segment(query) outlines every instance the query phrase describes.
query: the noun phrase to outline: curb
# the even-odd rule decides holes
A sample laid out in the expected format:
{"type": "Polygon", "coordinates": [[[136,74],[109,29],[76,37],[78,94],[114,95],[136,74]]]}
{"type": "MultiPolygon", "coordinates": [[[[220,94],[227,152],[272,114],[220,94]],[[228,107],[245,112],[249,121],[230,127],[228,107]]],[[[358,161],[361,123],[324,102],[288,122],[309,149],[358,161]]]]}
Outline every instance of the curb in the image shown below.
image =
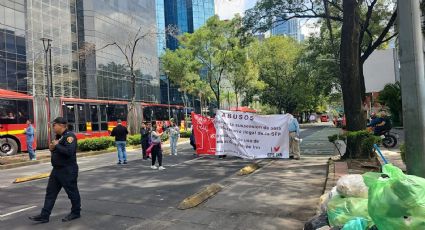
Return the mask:
{"type": "Polygon", "coordinates": [[[183,210],[193,208],[204,202],[215,195],[223,189],[231,184],[232,179],[229,179],[235,176],[248,175],[252,173],[261,168],[260,163],[263,163],[263,160],[258,160],[255,162],[247,165],[236,173],[220,182],[222,185],[215,183],[209,185],[205,187],[196,193],[186,198],[178,205],[177,209],[183,210]]]}
{"type": "Polygon", "coordinates": [[[17,178],[13,183],[21,183],[30,181],[35,180],[46,178],[50,176],[50,172],[48,173],[44,173],[31,176],[17,178]]]}
{"type": "Polygon", "coordinates": [[[247,175],[248,175],[259,169],[260,167],[258,163],[254,163],[250,164],[239,170],[240,171],[236,174],[240,176],[247,175]]]}
{"type": "MultiPolygon", "coordinates": [[[[33,165],[45,163],[50,162],[50,157],[39,160],[29,161],[15,163],[4,165],[0,165],[0,170],[11,169],[20,167],[33,165]]],[[[79,154],[77,151],[77,158],[82,157],[86,157],[99,155],[108,153],[112,153],[115,151],[106,150],[102,150],[100,151],[80,152],[79,154]]],[[[135,148],[128,149],[126,149],[130,151],[141,150],[140,146],[135,148]]],[[[185,141],[185,142],[178,143],[178,145],[186,144],[190,142],[189,141],[185,141]]],[[[169,147],[170,146],[165,146],[164,149],[169,147]]]]}
{"type": "Polygon", "coordinates": [[[190,196],[185,199],[179,204],[177,208],[181,210],[185,210],[188,209],[193,208],[204,202],[222,190],[222,186],[218,184],[211,184],[196,193],[190,196]]]}

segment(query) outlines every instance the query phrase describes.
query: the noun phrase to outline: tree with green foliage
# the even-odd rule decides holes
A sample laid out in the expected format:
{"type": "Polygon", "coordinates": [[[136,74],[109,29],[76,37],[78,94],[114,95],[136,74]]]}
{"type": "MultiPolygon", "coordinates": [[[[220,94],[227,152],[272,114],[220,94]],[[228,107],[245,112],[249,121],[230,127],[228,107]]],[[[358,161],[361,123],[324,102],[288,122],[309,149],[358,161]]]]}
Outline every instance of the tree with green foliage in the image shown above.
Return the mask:
{"type": "Polygon", "coordinates": [[[289,20],[293,18],[303,18],[308,19],[312,18],[321,19],[326,25],[330,35],[330,43],[340,46],[339,54],[341,74],[341,83],[347,120],[347,128],[352,131],[365,129],[365,119],[362,106],[365,94],[365,84],[362,67],[367,58],[378,48],[385,44],[398,34],[391,32],[397,17],[397,12],[396,7],[392,1],[388,0],[384,0],[380,1],[376,0],[345,0],[301,1],[267,0],[260,0],[253,9],[248,10],[244,19],[245,31],[250,31],[269,30],[273,24],[289,20]],[[341,33],[339,45],[335,39],[334,26],[339,26],[341,33]]]}
{"type": "Polygon", "coordinates": [[[299,89],[296,89],[297,82],[296,75],[296,66],[302,49],[301,45],[291,38],[280,36],[275,36],[267,39],[262,42],[258,42],[253,45],[254,53],[254,59],[259,68],[260,80],[264,82],[267,85],[265,90],[261,93],[261,100],[265,103],[278,108],[280,110],[291,111],[295,110],[298,104],[295,92],[299,89]]]}
{"type": "Polygon", "coordinates": [[[249,52],[250,46],[244,48],[238,47],[233,50],[231,54],[231,64],[226,72],[226,76],[227,80],[230,84],[234,92],[236,107],[237,109],[239,106],[239,101],[240,97],[244,95],[250,91],[260,91],[264,89],[265,85],[259,78],[259,68],[249,56],[249,52]]]}
{"type": "Polygon", "coordinates": [[[232,53],[237,48],[240,43],[240,38],[237,36],[241,21],[241,17],[237,17],[229,21],[221,21],[216,15],[207,20],[206,24],[191,34],[185,34],[178,39],[182,47],[191,51],[195,60],[202,65],[202,72],[206,73],[206,80],[215,96],[218,107],[220,107],[220,98],[222,84],[226,74],[232,64],[232,53]]]}
{"type": "Polygon", "coordinates": [[[199,74],[200,70],[202,66],[194,57],[191,50],[183,48],[179,48],[173,51],[168,49],[162,56],[161,59],[162,64],[162,68],[171,82],[179,86],[184,95],[187,93],[195,97],[199,97],[200,102],[202,107],[203,102],[210,101],[213,97],[213,93],[206,82],[202,80],[199,74]]]}
{"type": "Polygon", "coordinates": [[[391,113],[393,122],[401,125],[403,124],[402,103],[401,86],[400,82],[395,82],[397,83],[392,83],[385,85],[384,89],[380,92],[378,99],[380,103],[388,107],[391,113]]]}

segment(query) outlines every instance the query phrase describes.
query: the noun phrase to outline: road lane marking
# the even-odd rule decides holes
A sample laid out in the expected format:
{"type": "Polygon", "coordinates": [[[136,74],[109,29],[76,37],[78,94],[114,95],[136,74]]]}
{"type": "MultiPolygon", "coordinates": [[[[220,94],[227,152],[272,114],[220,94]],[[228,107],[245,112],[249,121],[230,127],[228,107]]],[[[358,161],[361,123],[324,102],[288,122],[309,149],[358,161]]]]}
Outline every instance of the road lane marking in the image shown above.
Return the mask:
{"type": "Polygon", "coordinates": [[[32,206],[27,208],[22,209],[12,212],[6,214],[0,215],[0,219],[1,218],[11,215],[21,212],[31,209],[32,209],[38,206],[32,206]]]}

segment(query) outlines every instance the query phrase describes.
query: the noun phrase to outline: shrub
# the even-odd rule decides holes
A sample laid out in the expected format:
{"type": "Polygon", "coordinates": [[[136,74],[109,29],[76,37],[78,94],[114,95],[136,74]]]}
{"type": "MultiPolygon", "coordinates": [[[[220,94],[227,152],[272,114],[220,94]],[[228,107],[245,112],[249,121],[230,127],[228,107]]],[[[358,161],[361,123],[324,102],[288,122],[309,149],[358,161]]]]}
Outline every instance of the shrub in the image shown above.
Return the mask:
{"type": "Polygon", "coordinates": [[[368,158],[372,156],[373,156],[374,152],[373,147],[374,144],[380,144],[381,142],[381,138],[366,130],[363,130],[359,131],[347,132],[347,147],[351,157],[356,158],[368,158]]]}
{"type": "Polygon", "coordinates": [[[161,136],[161,141],[164,142],[168,140],[169,138],[169,134],[167,132],[163,132],[165,133],[161,136]]]}
{"type": "Polygon", "coordinates": [[[331,136],[328,136],[329,143],[330,142],[332,143],[338,140],[342,140],[344,141],[346,140],[346,136],[344,135],[335,134],[331,136]]]}
{"type": "Polygon", "coordinates": [[[78,150],[81,151],[95,151],[104,150],[112,146],[113,146],[114,140],[112,137],[102,137],[98,138],[91,138],[80,140],[78,140],[78,150]]]}
{"type": "Polygon", "coordinates": [[[180,137],[185,138],[189,138],[191,136],[192,132],[193,131],[188,130],[187,131],[183,131],[180,133],[180,137]]]}
{"type": "Polygon", "coordinates": [[[127,141],[128,145],[140,145],[141,143],[141,135],[139,134],[135,134],[137,135],[130,135],[127,137],[127,141]]]}
{"type": "Polygon", "coordinates": [[[400,145],[400,151],[402,160],[406,165],[406,147],[404,143],[400,145]]]}

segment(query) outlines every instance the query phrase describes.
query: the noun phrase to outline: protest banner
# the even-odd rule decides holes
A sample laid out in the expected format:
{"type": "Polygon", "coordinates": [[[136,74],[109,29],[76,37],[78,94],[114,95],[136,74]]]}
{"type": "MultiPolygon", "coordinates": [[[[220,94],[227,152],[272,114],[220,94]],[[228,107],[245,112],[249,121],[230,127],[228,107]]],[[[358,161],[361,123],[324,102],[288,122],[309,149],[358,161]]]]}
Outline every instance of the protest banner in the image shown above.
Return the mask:
{"type": "Polygon", "coordinates": [[[289,158],[289,138],[288,125],[293,116],[289,115],[269,115],[267,116],[241,112],[227,111],[219,110],[215,118],[216,136],[217,140],[216,155],[230,155],[248,159],[269,158],[289,158]]]}
{"type": "Polygon", "coordinates": [[[205,154],[214,155],[216,150],[216,128],[215,130],[213,119],[196,114],[192,111],[192,125],[195,139],[196,147],[196,154],[205,154]]]}

